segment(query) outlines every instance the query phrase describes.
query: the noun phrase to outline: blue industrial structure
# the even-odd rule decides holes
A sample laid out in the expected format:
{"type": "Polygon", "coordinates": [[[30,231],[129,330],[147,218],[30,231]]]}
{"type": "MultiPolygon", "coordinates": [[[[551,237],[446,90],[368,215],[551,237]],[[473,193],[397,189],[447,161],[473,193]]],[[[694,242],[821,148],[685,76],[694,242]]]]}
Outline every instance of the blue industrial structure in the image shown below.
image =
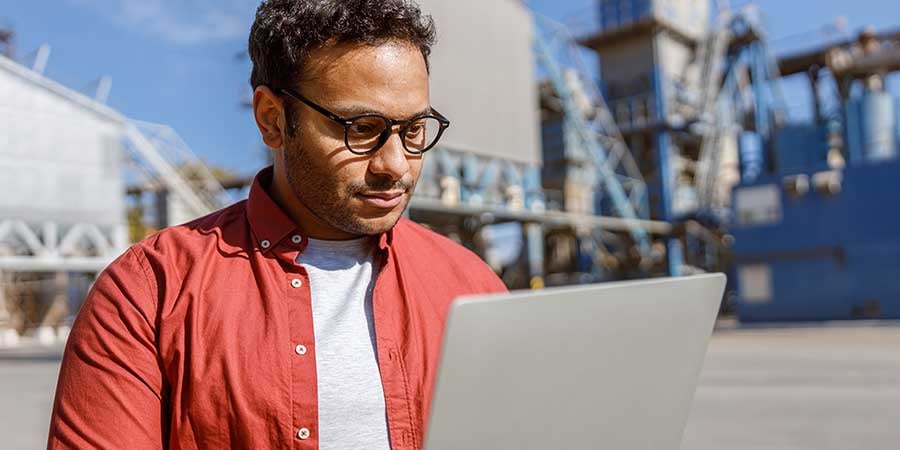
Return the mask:
{"type": "MultiPolygon", "coordinates": [[[[597,22],[577,42],[599,56],[599,84],[580,66],[574,52],[550,52],[538,38],[538,54],[550,83],[542,94],[544,187],[562,191],[566,209],[585,208],[588,213],[657,220],[674,225],[673,234],[652,236],[638,230],[630,237],[641,256],[639,265],[620,260],[614,267],[600,268],[621,278],[687,274],[699,271],[722,270],[726,260],[723,233],[729,219],[728,203],[732,186],[740,180],[737,137],[744,128],[768,139],[779,100],[776,63],[768,48],[758,12],[752,7],[733,12],[724,5],[711,13],[709,0],[600,0],[597,5],[597,22]],[[615,171],[603,170],[607,159],[628,162],[615,171]],[[585,123],[602,123],[599,132],[585,128],[585,123]],[[552,53],[563,67],[554,68],[552,53]]],[[[568,33],[556,27],[544,27],[552,38],[568,33]]],[[[749,161],[763,155],[746,155],[749,161]]]]}
{"type": "Polygon", "coordinates": [[[738,222],[733,229],[739,288],[738,314],[742,321],[822,320],[860,318],[900,318],[900,284],[896,281],[900,270],[900,209],[890,207],[900,203],[900,160],[885,163],[850,166],[842,170],[829,170],[822,165],[817,169],[811,166],[790,175],[792,181],[786,182],[781,172],[765,176],[752,184],[742,185],[736,190],[737,208],[743,208],[744,222],[738,222]],[[760,194],[767,189],[776,195],[760,194]]]}
{"type": "Polygon", "coordinates": [[[742,321],[833,320],[863,318],[900,318],[900,212],[900,159],[898,155],[898,103],[885,88],[887,74],[900,70],[900,33],[877,34],[866,30],[855,40],[782,58],[780,64],[783,74],[807,73],[813,89],[816,115],[811,123],[786,125],[774,130],[770,139],[747,139],[742,149],[743,181],[734,191],[735,222],[732,227],[738,286],[737,313],[742,321]],[[835,83],[838,108],[826,112],[819,85],[825,82],[835,83]]]}
{"type": "MultiPolygon", "coordinates": [[[[736,296],[736,310],[742,321],[815,320],[861,318],[900,318],[900,283],[891,283],[892,275],[900,273],[900,212],[888,206],[900,203],[897,101],[884,89],[888,73],[900,70],[900,33],[875,34],[867,30],[858,39],[776,60],[769,48],[761,14],[752,6],[734,12],[718,1],[714,12],[706,0],[687,1],[649,0],[599,0],[597,24],[579,43],[598,54],[601,95],[587,103],[612,117],[614,134],[638,169],[645,207],[620,193],[616,174],[602,173],[590,155],[608,156],[611,148],[603,133],[589,143],[582,123],[596,111],[579,107],[579,88],[593,82],[580,71],[575,84],[564,69],[548,71],[550,94],[542,93],[544,187],[563,191],[565,209],[589,207],[585,212],[647,218],[672,224],[672,233],[648,237],[657,253],[666,254],[636,271],[619,271],[618,276],[652,276],[661,272],[676,275],[703,270],[731,270],[736,296]],[[812,85],[815,117],[810,123],[793,122],[788,118],[779,80],[793,74],[807,74],[812,85]],[[836,102],[822,99],[829,92],[837,93],[836,102]],[[623,211],[620,204],[628,204],[633,212],[623,211]],[[590,186],[587,196],[578,186],[590,186]]],[[[580,265],[589,266],[598,259],[584,258],[580,265]]],[[[583,245],[580,255],[597,251],[583,245]]]]}
{"type": "MultiPolygon", "coordinates": [[[[900,289],[887,282],[900,270],[900,214],[887,206],[900,200],[897,103],[885,89],[886,74],[900,70],[900,33],[877,35],[867,32],[855,40],[776,60],[769,48],[761,15],[753,6],[733,11],[723,2],[704,0],[598,0],[592,29],[576,38],[570,28],[523,11],[521,35],[534,35],[531,54],[519,38],[515,51],[529,55],[506,75],[517,75],[537,61],[540,82],[541,154],[537,159],[481,150],[483,140],[474,146],[446,144],[424,161],[419,187],[407,214],[481,253],[514,288],[732,270],[739,317],[745,321],[834,319],[860,317],[900,317],[900,289]],[[813,87],[815,118],[808,124],[787,121],[779,79],[792,74],[807,74],[813,87]],[[837,102],[822,102],[825,82],[834,84],[837,102]],[[599,58],[597,68],[587,68],[581,56],[591,50],[599,58]]],[[[157,182],[131,188],[130,194],[139,198],[147,190],[160,194],[159,226],[165,226],[180,209],[214,209],[226,188],[245,188],[247,179],[219,184],[207,170],[174,172],[163,157],[145,157],[152,172],[163,174],[157,182]],[[166,200],[170,191],[181,196],[178,202],[166,200]]],[[[152,148],[179,150],[186,145],[162,128],[134,122],[133,150],[152,148]]],[[[493,52],[480,55],[490,62],[493,52]]],[[[525,89],[533,80],[524,76],[525,89]]]]}
{"type": "Polygon", "coordinates": [[[776,60],[768,46],[761,14],[752,6],[733,11],[718,2],[712,11],[709,0],[598,0],[596,21],[588,33],[575,40],[570,28],[535,16],[533,51],[540,75],[542,163],[516,161],[447,146],[426,160],[417,196],[410,205],[410,217],[454,237],[484,255],[512,287],[564,284],[710,271],[732,271],[740,320],[808,320],[862,317],[900,317],[898,288],[886,282],[900,266],[900,214],[885,207],[900,198],[896,103],[884,89],[884,73],[900,69],[900,36],[888,35],[776,60]],[[816,93],[822,81],[833,81],[841,97],[836,110],[815,99],[815,121],[797,124],[786,119],[780,76],[807,73],[816,93]],[[580,55],[588,48],[599,58],[599,70],[587,69],[580,55]],[[518,240],[502,252],[495,247],[502,240],[518,240]]]}

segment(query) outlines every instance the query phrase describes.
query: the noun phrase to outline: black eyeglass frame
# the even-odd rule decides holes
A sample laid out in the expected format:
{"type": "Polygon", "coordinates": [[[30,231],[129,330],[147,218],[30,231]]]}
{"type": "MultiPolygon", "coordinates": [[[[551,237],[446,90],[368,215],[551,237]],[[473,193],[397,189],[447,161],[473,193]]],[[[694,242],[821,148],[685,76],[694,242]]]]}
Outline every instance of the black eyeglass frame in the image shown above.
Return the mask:
{"type": "Polygon", "coordinates": [[[370,155],[381,149],[388,140],[393,132],[394,127],[400,126],[399,133],[403,147],[408,153],[416,155],[424,153],[436,146],[445,131],[450,125],[450,120],[433,108],[430,108],[430,112],[416,116],[407,120],[396,120],[377,114],[364,114],[347,118],[342,117],[319,105],[293,90],[285,88],[277,88],[274,92],[288,96],[303,103],[329,119],[343,126],[344,130],[344,139],[345,145],[350,152],[359,155],[370,155]],[[377,117],[384,121],[387,126],[381,133],[377,142],[372,149],[365,151],[354,150],[349,141],[350,127],[354,121],[367,117],[377,117]],[[407,145],[405,136],[410,124],[424,118],[432,118],[437,120],[440,126],[433,142],[422,150],[411,150],[407,145]]]}

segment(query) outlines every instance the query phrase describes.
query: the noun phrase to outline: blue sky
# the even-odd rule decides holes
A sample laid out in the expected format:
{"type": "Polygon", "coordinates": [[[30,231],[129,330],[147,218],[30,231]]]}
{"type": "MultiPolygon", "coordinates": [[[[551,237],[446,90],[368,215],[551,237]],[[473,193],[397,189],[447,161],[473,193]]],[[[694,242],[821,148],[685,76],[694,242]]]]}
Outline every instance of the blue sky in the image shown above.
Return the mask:
{"type": "MultiPolygon", "coordinates": [[[[248,94],[249,62],[235,56],[246,47],[246,38],[258,0],[1,0],[0,5],[0,24],[11,25],[17,31],[17,57],[26,61],[42,43],[50,43],[52,50],[46,75],[72,88],[84,90],[103,75],[112,75],[113,83],[109,104],[130,117],[168,124],[174,127],[197,153],[212,163],[251,175],[262,163],[262,149],[250,112],[240,104],[248,94]]],[[[821,29],[843,16],[849,31],[855,31],[865,25],[873,25],[880,29],[900,26],[900,2],[877,0],[761,0],[756,2],[765,13],[775,48],[783,50],[813,44],[821,35],[821,29]]],[[[537,12],[564,21],[591,9],[593,2],[588,0],[530,0],[530,4],[537,12]]],[[[805,101],[802,95],[789,98],[790,103],[805,101]]]]}

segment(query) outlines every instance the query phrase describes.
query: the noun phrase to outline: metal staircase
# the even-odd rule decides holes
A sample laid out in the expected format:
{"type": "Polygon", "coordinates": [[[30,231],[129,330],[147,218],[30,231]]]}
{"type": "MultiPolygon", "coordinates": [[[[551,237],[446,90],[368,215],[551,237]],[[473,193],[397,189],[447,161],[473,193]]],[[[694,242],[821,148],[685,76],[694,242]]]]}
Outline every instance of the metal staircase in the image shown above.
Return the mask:
{"type": "Polygon", "coordinates": [[[723,139],[738,130],[736,106],[733,101],[738,91],[738,69],[748,66],[754,86],[753,110],[755,131],[766,139],[772,134],[770,119],[773,110],[784,110],[785,100],[780,85],[780,76],[775,58],[769,47],[758,11],[752,7],[746,7],[733,14],[726,5],[720,8],[720,13],[713,28],[698,50],[698,58],[701,62],[700,80],[702,88],[699,121],[702,138],[701,148],[695,174],[695,184],[701,210],[715,212],[725,207],[715,194],[720,172],[723,139]],[[732,56],[728,54],[738,31],[745,42],[732,56]]]}
{"type": "Polygon", "coordinates": [[[718,183],[721,166],[722,147],[726,137],[734,134],[736,129],[736,123],[733,112],[733,105],[731,99],[736,89],[736,79],[735,72],[731,72],[724,86],[720,91],[718,99],[714,102],[712,120],[704,132],[701,147],[700,156],[695,174],[695,184],[697,192],[699,206],[700,210],[716,212],[718,208],[724,207],[716,196],[716,188],[718,183]]]}
{"type": "MultiPolygon", "coordinates": [[[[637,220],[648,217],[649,213],[646,185],[630,151],[627,146],[599,89],[590,76],[579,54],[581,50],[565,26],[547,18],[535,14],[535,30],[534,45],[538,61],[560,101],[562,112],[571,125],[578,142],[591,155],[598,174],[598,183],[620,217],[629,220],[637,220]]],[[[646,230],[635,223],[628,229],[642,255],[648,258],[651,252],[650,238],[646,230]]]]}
{"type": "Polygon", "coordinates": [[[731,28],[732,14],[727,5],[720,5],[719,12],[712,29],[702,41],[698,51],[697,58],[701,65],[699,83],[701,87],[698,117],[702,139],[699,156],[694,177],[699,209],[708,211],[712,206],[720,161],[722,140],[729,125],[722,114],[727,114],[731,92],[721,87],[723,79],[726,75],[727,53],[732,37],[731,28]]]}
{"type": "Polygon", "coordinates": [[[199,159],[170,126],[134,120],[128,120],[124,126],[124,134],[126,138],[126,146],[131,153],[132,159],[144,176],[144,182],[158,185],[175,196],[187,210],[188,214],[197,217],[208,214],[223,207],[233,200],[206,164],[199,159]]]}

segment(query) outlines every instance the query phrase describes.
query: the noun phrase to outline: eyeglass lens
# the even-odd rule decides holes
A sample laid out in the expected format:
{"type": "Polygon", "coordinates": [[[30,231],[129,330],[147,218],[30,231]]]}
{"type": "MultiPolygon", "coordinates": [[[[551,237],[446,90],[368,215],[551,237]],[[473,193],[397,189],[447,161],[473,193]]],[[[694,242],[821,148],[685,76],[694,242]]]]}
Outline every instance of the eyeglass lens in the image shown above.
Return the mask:
{"type": "MultiPolygon", "coordinates": [[[[346,129],[347,143],[352,151],[359,153],[371,151],[379,145],[387,132],[390,125],[382,116],[364,116],[355,119],[346,129]]],[[[434,145],[440,133],[441,125],[438,119],[431,117],[423,117],[410,122],[401,133],[404,145],[409,152],[421,152],[427,150],[434,145]]]]}

